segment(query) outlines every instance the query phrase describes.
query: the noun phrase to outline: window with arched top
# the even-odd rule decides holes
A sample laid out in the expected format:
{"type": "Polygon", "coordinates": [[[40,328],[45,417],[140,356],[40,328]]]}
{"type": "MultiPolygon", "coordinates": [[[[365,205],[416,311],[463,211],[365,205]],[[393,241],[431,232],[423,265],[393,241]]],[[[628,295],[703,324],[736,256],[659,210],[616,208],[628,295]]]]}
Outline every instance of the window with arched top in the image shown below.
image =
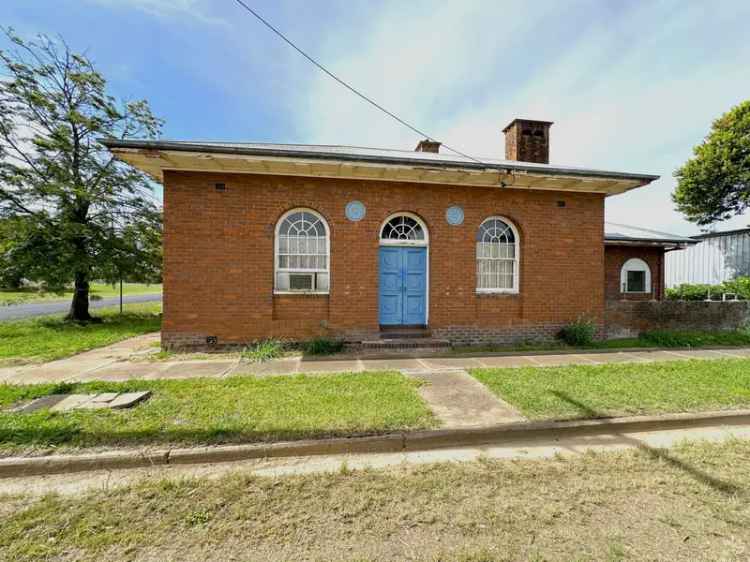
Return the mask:
{"type": "Polygon", "coordinates": [[[324,218],[318,213],[310,209],[294,209],[284,214],[277,223],[275,238],[275,292],[306,292],[329,293],[329,228],[324,218]]]}
{"type": "Polygon", "coordinates": [[[513,293],[518,292],[519,282],[519,238],[518,233],[510,221],[502,217],[490,217],[481,224],[478,230],[476,240],[477,248],[476,252],[477,266],[477,292],[502,292],[513,293]]]}
{"type": "Polygon", "coordinates": [[[425,226],[417,217],[406,213],[402,213],[393,216],[386,221],[381,228],[380,239],[381,244],[414,245],[427,245],[427,235],[425,226]]]}
{"type": "Polygon", "coordinates": [[[621,292],[626,293],[651,293],[651,273],[650,268],[646,262],[639,258],[631,258],[624,263],[621,269],[621,292]]]}

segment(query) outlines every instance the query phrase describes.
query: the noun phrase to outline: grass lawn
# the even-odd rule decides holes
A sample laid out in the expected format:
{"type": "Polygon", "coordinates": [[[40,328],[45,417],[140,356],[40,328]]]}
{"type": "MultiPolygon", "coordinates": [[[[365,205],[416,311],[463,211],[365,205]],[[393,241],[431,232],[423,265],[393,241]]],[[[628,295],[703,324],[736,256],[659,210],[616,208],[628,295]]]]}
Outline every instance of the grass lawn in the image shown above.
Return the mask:
{"type": "Polygon", "coordinates": [[[750,406],[750,359],[729,359],[725,360],[698,360],[649,363],[629,363],[594,366],[579,366],[472,370],[472,374],[495,394],[517,407],[526,416],[533,419],[550,418],[585,418],[609,416],[738,408],[750,406]]]}
{"type": "Polygon", "coordinates": [[[222,380],[204,379],[133,381],[120,383],[96,382],[71,385],[0,385],[0,455],[31,451],[35,449],[103,447],[155,444],[178,444],[187,445],[267,441],[384,432],[392,430],[432,427],[435,423],[431,413],[417,393],[418,383],[396,372],[257,378],[235,377],[222,380]],[[134,409],[54,413],[44,410],[29,414],[8,413],[1,410],[18,401],[61,392],[70,393],[123,392],[150,389],[154,396],[134,409]]]}
{"type": "MultiPolygon", "coordinates": [[[[72,298],[72,288],[66,289],[63,293],[45,292],[41,292],[37,289],[29,288],[18,290],[0,288],[0,306],[48,300],[64,300],[72,298]]],[[[162,292],[162,284],[157,284],[123,283],[123,295],[153,294],[162,292]]],[[[119,296],[120,293],[119,284],[114,286],[101,283],[92,283],[90,286],[90,294],[94,297],[98,297],[102,298],[119,296]]]]}
{"type": "Polygon", "coordinates": [[[102,323],[81,324],[65,322],[61,316],[48,316],[29,319],[0,322],[0,366],[27,362],[46,361],[72,355],[83,351],[110,344],[134,336],[159,330],[161,323],[161,303],[125,304],[123,316],[119,315],[118,309],[98,309],[93,314],[104,319],[102,323]]]}
{"type": "Polygon", "coordinates": [[[214,561],[239,560],[335,560],[386,561],[395,560],[479,562],[503,561],[746,560],[750,541],[750,441],[735,441],[722,444],[686,444],[674,449],[591,454],[550,460],[496,461],[395,467],[387,470],[368,470],[280,477],[253,476],[239,471],[216,480],[196,479],[149,480],[126,487],[94,490],[81,494],[5,498],[0,503],[0,559],[22,562],[41,560],[115,561],[147,560],[214,561]]]}

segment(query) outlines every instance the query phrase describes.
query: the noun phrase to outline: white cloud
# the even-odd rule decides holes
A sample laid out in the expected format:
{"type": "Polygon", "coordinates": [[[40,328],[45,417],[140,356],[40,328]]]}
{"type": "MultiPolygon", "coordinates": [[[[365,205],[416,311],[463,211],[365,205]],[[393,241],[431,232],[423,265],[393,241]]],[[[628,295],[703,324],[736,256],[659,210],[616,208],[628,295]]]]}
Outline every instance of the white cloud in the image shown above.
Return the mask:
{"type": "MultiPolygon", "coordinates": [[[[607,220],[684,233],[697,231],[674,210],[669,196],[675,183],[671,175],[710,128],[711,120],[750,93],[750,77],[744,62],[750,58],[750,44],[732,41],[731,25],[750,15],[747,5],[725,3],[708,13],[704,4],[669,1],[628,6],[608,18],[606,13],[589,22],[584,17],[603,4],[539,3],[390,3],[357,35],[329,34],[319,54],[332,70],[400,116],[456,148],[482,157],[503,155],[501,128],[515,116],[553,120],[551,160],[556,163],[662,174],[662,179],[650,186],[607,201],[607,220]]],[[[307,142],[412,148],[419,137],[367,105],[323,75],[317,73],[292,103],[307,142]]],[[[742,216],[721,227],[737,227],[750,221],[742,216]]]]}
{"type": "Polygon", "coordinates": [[[205,7],[207,3],[202,0],[88,0],[96,4],[117,8],[136,9],[152,16],[164,18],[187,18],[208,24],[227,24],[224,20],[209,14],[205,7]]]}

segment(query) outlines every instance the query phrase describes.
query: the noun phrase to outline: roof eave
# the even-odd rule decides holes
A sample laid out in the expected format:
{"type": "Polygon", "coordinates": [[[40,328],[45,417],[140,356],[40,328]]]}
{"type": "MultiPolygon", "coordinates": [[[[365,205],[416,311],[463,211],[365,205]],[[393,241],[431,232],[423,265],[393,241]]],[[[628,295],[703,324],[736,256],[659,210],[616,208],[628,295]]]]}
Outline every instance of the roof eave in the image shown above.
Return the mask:
{"type": "Polygon", "coordinates": [[[304,152],[277,148],[262,148],[230,147],[157,141],[103,139],[102,143],[121,159],[145,171],[161,182],[165,170],[205,171],[243,173],[261,173],[281,175],[307,175],[323,177],[351,177],[359,179],[406,181],[421,183],[484,185],[567,191],[587,191],[614,195],[648,184],[659,177],[653,175],[559,168],[552,166],[528,166],[521,163],[488,163],[442,160],[430,160],[402,158],[308,151],[304,152]],[[305,166],[318,171],[305,174],[305,166]],[[231,161],[231,167],[221,165],[231,161]],[[243,160],[246,166],[236,165],[243,160]],[[393,174],[388,171],[402,171],[393,174]]]}
{"type": "Polygon", "coordinates": [[[696,241],[690,241],[682,240],[678,241],[674,240],[661,240],[657,239],[649,240],[643,239],[611,238],[607,238],[605,234],[605,245],[616,246],[655,247],[661,247],[675,249],[683,249],[688,247],[697,243],[696,241]]]}

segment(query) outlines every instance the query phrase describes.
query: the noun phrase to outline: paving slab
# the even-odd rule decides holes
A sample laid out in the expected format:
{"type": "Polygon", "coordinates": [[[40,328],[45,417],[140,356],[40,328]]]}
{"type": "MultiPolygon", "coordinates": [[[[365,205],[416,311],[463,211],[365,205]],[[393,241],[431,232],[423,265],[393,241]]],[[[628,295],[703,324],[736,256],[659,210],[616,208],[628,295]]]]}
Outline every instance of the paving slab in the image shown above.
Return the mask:
{"type": "Polygon", "coordinates": [[[733,359],[746,358],[749,356],[737,353],[733,350],[709,350],[717,354],[717,356],[722,358],[733,359]]]}
{"type": "Polygon", "coordinates": [[[69,394],[67,397],[51,407],[49,411],[56,412],[66,412],[71,410],[80,408],[84,404],[88,402],[92,399],[92,395],[88,394],[69,394]]]}
{"type": "Polygon", "coordinates": [[[135,363],[123,361],[122,361],[82,374],[70,377],[69,381],[76,382],[84,382],[96,380],[119,382],[137,379],[149,379],[158,378],[158,373],[168,368],[171,365],[167,363],[151,363],[141,362],[135,363]]]}
{"type": "Polygon", "coordinates": [[[419,393],[446,429],[459,428],[484,427],[506,422],[521,421],[525,419],[510,405],[500,400],[481,383],[463,370],[444,370],[431,372],[425,371],[417,373],[410,371],[403,372],[428,383],[419,387],[419,393]]]}
{"type": "Polygon", "coordinates": [[[303,358],[298,365],[298,373],[304,373],[327,372],[357,372],[363,370],[363,368],[360,361],[354,360],[339,360],[305,361],[303,358]]]}
{"type": "Polygon", "coordinates": [[[621,352],[617,353],[604,353],[600,354],[598,353],[578,354],[577,356],[588,360],[593,364],[627,363],[630,362],[645,362],[645,360],[641,358],[625,352],[621,352]]]}
{"type": "Polygon", "coordinates": [[[486,357],[477,358],[477,360],[480,364],[480,367],[495,368],[505,368],[528,367],[538,366],[529,358],[522,356],[488,356],[486,357]]]}
{"type": "Polygon", "coordinates": [[[386,370],[415,369],[425,369],[415,358],[394,358],[392,359],[362,359],[363,369],[367,371],[386,370]]]}
{"type": "Polygon", "coordinates": [[[138,392],[122,393],[116,396],[109,404],[109,408],[114,409],[123,409],[132,407],[150,397],[152,392],[148,391],[140,391],[138,392]]]}
{"type": "Polygon", "coordinates": [[[421,363],[428,369],[437,369],[450,368],[465,369],[478,368],[482,366],[481,362],[476,358],[457,358],[422,358],[418,360],[421,363]]]}
{"type": "Polygon", "coordinates": [[[164,369],[147,376],[144,378],[151,379],[159,378],[170,379],[193,378],[202,377],[217,378],[223,376],[228,370],[234,366],[235,362],[231,361],[182,361],[169,363],[164,369]]]}
{"type": "Polygon", "coordinates": [[[662,350],[655,350],[653,351],[645,351],[631,352],[631,354],[642,358],[648,361],[672,361],[693,358],[688,354],[691,352],[677,351],[677,352],[662,350]],[[684,357],[679,357],[684,355],[684,357]]]}
{"type": "Polygon", "coordinates": [[[283,359],[271,361],[263,363],[242,363],[235,368],[230,376],[246,376],[250,375],[261,376],[275,376],[296,374],[299,364],[299,358],[293,358],[289,359],[283,359]]]}
{"type": "Polygon", "coordinates": [[[556,366],[573,365],[586,364],[590,365],[595,362],[587,359],[580,355],[570,354],[551,354],[547,355],[528,356],[534,365],[535,366],[556,366]]]}

